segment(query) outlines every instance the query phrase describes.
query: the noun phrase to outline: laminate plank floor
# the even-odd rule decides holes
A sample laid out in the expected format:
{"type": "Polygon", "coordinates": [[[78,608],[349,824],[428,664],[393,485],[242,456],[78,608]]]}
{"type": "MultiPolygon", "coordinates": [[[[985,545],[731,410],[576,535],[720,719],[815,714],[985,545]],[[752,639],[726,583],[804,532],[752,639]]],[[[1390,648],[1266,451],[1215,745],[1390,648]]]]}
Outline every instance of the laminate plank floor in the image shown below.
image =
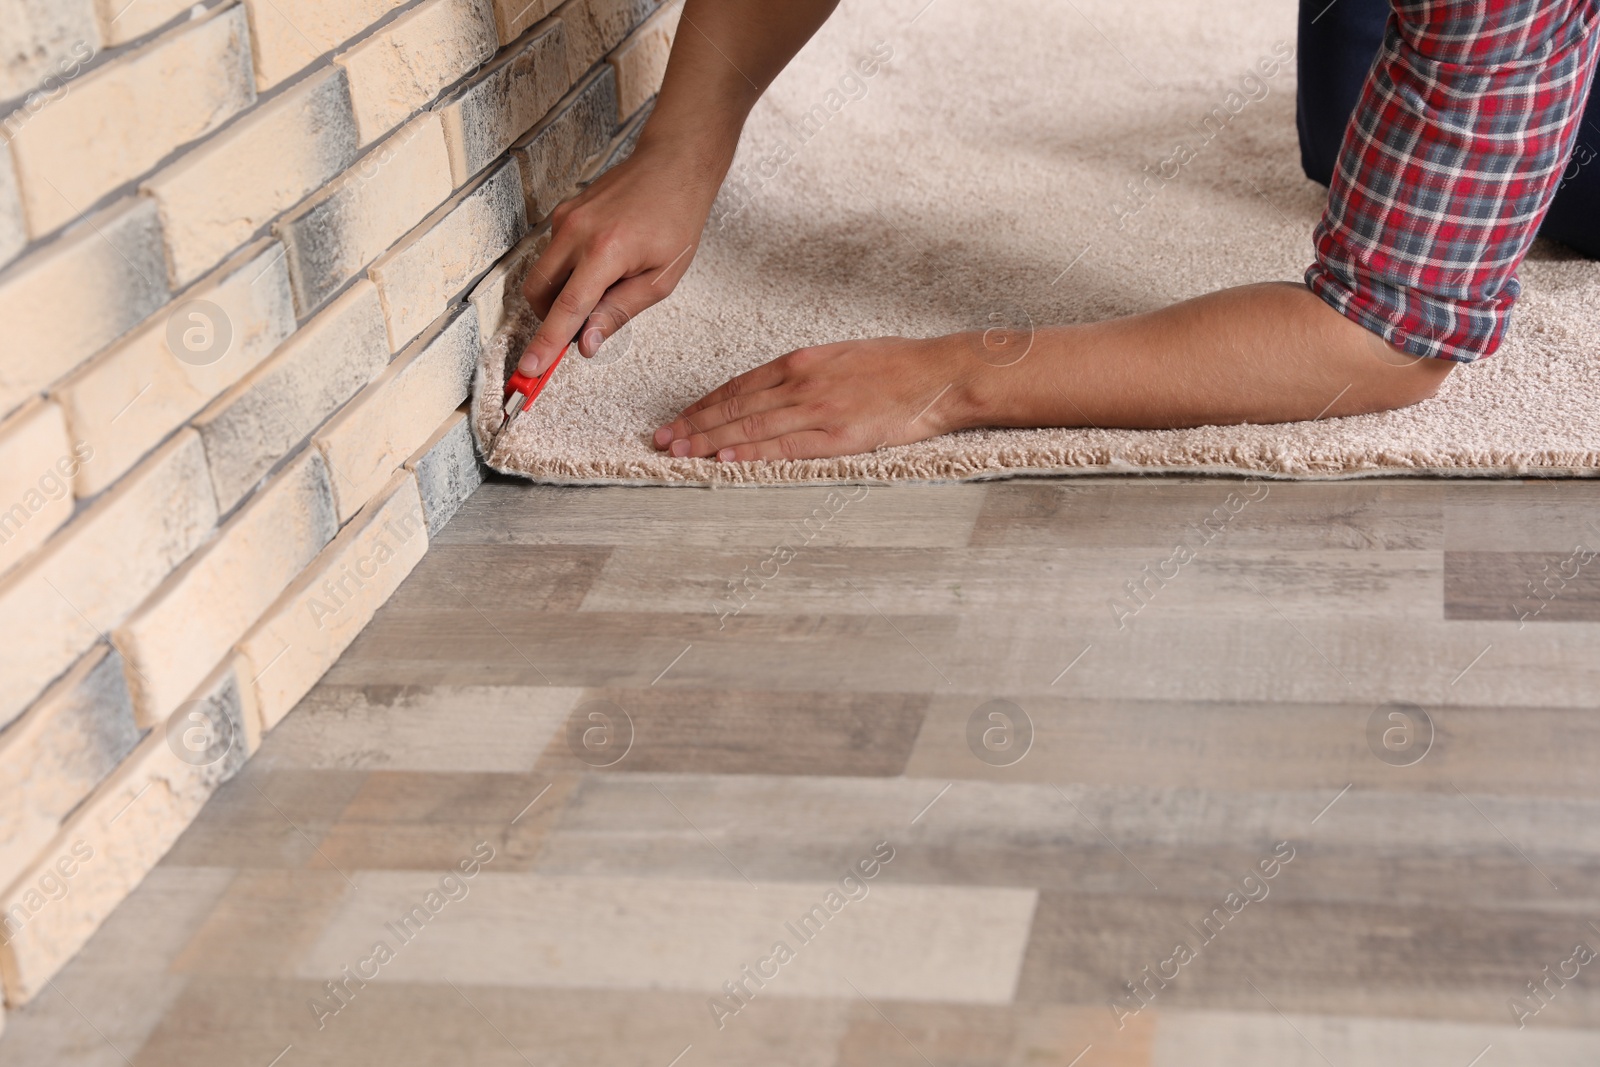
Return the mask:
{"type": "Polygon", "coordinates": [[[1600,491],[1590,483],[1399,480],[1321,484],[1148,477],[850,489],[558,489],[491,480],[467,502],[396,595],[49,989],[5,1019],[0,1065],[409,1065],[855,1065],[1572,1067],[1600,1062],[1600,586],[1600,491]]]}

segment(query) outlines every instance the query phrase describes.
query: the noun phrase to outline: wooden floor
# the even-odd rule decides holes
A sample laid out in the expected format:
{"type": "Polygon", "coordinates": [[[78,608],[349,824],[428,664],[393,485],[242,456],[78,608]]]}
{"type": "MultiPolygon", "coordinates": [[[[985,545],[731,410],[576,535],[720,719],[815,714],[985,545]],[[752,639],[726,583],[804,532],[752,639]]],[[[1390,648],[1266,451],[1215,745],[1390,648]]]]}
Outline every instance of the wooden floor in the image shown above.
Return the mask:
{"type": "Polygon", "coordinates": [[[309,1065],[834,1065],[1575,1067],[1600,1063],[1600,900],[1600,557],[1600,482],[1381,481],[1318,484],[1134,478],[836,490],[551,489],[491,482],[470,499],[392,601],[54,985],[7,1020],[0,1065],[286,1067],[309,1065]]]}

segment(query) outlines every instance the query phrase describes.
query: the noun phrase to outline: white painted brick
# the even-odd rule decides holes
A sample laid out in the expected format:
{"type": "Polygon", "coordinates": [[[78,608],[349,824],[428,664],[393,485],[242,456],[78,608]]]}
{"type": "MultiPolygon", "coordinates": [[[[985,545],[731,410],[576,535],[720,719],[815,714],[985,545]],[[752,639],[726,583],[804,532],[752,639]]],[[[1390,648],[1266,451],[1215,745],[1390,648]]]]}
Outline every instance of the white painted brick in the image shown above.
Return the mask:
{"type": "Polygon", "coordinates": [[[0,0],[0,100],[13,98],[40,87],[48,77],[61,75],[61,64],[74,58],[74,46],[84,44],[92,51],[99,51],[100,39],[90,0],[0,0]]]}
{"type": "Polygon", "coordinates": [[[539,125],[511,149],[519,160],[530,217],[543,220],[563,200],[572,195],[588,161],[606,150],[617,125],[615,72],[609,64],[592,73],[573,89],[539,125]]]}
{"type": "Polygon", "coordinates": [[[446,525],[459,507],[484,481],[484,471],[477,454],[466,413],[456,410],[404,465],[415,474],[430,541],[446,525]]]}
{"type": "Polygon", "coordinates": [[[81,512],[28,560],[0,581],[0,661],[0,726],[10,722],[54,678],[71,665],[105,633],[116,626],[200,544],[216,523],[217,513],[199,436],[186,429],[125,477],[111,491],[81,512]]]}
{"type": "Polygon", "coordinates": [[[636,29],[606,59],[615,70],[617,81],[618,123],[625,122],[656,94],[662,82],[683,4],[674,1],[661,8],[636,29]]]}
{"type": "Polygon", "coordinates": [[[306,316],[404,235],[452,193],[453,185],[440,117],[429,112],[414,119],[273,228],[288,248],[288,260],[298,311],[306,316]]]}
{"type": "Polygon", "coordinates": [[[0,575],[12,568],[70,517],[74,507],[71,491],[72,480],[81,462],[68,437],[64,415],[58,405],[35,400],[0,425],[0,575]]]}
{"type": "Polygon", "coordinates": [[[13,260],[27,243],[27,229],[14,167],[8,143],[4,136],[0,136],[0,267],[13,260]]]}
{"type": "MultiPolygon", "coordinates": [[[[196,764],[179,757],[179,748],[160,730],[150,732],[117,770],[69,819],[52,842],[0,899],[0,911],[14,928],[0,954],[8,1004],[23,1004],[39,992],[164,855],[221,782],[235,773],[247,755],[244,743],[234,743],[213,762],[196,764]],[[68,884],[68,893],[56,901],[40,890],[40,881],[53,873],[68,884]]],[[[241,719],[240,685],[229,663],[193,695],[197,710],[227,723],[235,738],[248,736],[241,719]]]]}
{"type": "Polygon", "coordinates": [[[220,510],[227,512],[277,463],[386,366],[390,356],[385,323],[375,286],[362,278],[289,339],[274,355],[227,391],[192,423],[202,436],[220,510]]]}
{"type": "Polygon", "coordinates": [[[175,28],[136,50],[71,82],[66,92],[30,118],[11,139],[31,235],[40,236],[73,219],[114,188],[145,173],[172,150],[211,131],[255,100],[243,8],[233,7],[175,28]]]}
{"type": "Polygon", "coordinates": [[[0,885],[9,886],[57,833],[62,820],[133,750],[140,737],[125,684],[122,658],[104,644],[93,647],[12,726],[0,734],[0,885]]]}
{"type": "Polygon", "coordinates": [[[476,312],[468,305],[443,315],[313,438],[329,464],[340,523],[345,522],[386,484],[393,473],[465,399],[480,350],[476,312]]]}
{"type": "Polygon", "coordinates": [[[524,32],[552,12],[559,4],[560,0],[492,0],[499,44],[503,46],[509,44],[524,32]]]}
{"type": "Polygon", "coordinates": [[[361,32],[407,1],[399,0],[243,0],[250,22],[257,85],[263,91],[278,84],[361,32]]]}
{"type": "Polygon", "coordinates": [[[481,346],[488,348],[499,329],[516,310],[527,306],[522,294],[522,286],[530,266],[549,244],[551,233],[547,222],[525,238],[490,271],[474,289],[469,298],[478,314],[481,346]]]}
{"type": "Polygon", "coordinates": [[[0,354],[0,413],[10,409],[67,373],[169,300],[156,205],[145,198],[129,197],[66,232],[60,239],[27,255],[0,273],[0,322],[4,322],[6,343],[0,354]]]}
{"type": "Polygon", "coordinates": [[[76,372],[51,393],[66,411],[73,437],[88,441],[95,451],[94,461],[80,466],[74,488],[81,499],[102,491],[167,435],[268,356],[294,330],[295,318],[281,246],[270,240],[259,242],[191,290],[134,334],[76,372]],[[207,341],[190,359],[216,359],[201,366],[177,357],[190,333],[207,341]],[[225,353],[216,358],[205,354],[206,345],[220,346],[227,340],[225,353]]]}
{"type": "Polygon", "coordinates": [[[557,15],[566,26],[566,44],[569,83],[575,83],[592,67],[614,48],[656,8],[656,0],[569,0],[557,10],[557,15]]]}
{"type": "Polygon", "coordinates": [[[525,202],[516,160],[508,160],[477,184],[459,193],[426,220],[405,241],[379,259],[368,272],[383,301],[391,349],[398,351],[423,331],[477,277],[485,272],[523,236],[527,229],[525,202]]]}
{"type": "Polygon", "coordinates": [[[325,462],[314,449],[307,449],[258,493],[218,531],[217,536],[180,566],[123,625],[110,635],[133,669],[128,678],[139,726],[158,726],[216,665],[338,531],[325,462]]]}
{"type": "Polygon", "coordinates": [[[127,43],[163,25],[194,6],[194,0],[94,0],[102,38],[108,47],[127,43]]]}
{"type": "Polygon", "coordinates": [[[455,184],[460,187],[504,153],[520,136],[547,114],[568,89],[563,26],[559,20],[551,20],[519,42],[446,101],[434,106],[443,119],[455,184]]]}
{"type": "Polygon", "coordinates": [[[182,288],[216,265],[268,223],[346,169],[357,158],[357,138],[344,71],[331,67],[299,83],[178,159],[140,186],[159,203],[173,286],[182,288]]]}
{"type": "Polygon", "coordinates": [[[290,711],[345,650],[426,552],[428,536],[415,478],[409,471],[398,471],[277,602],[262,621],[238,646],[249,663],[263,730],[271,729],[290,711]]]}
{"type": "Polygon", "coordinates": [[[496,53],[497,41],[489,0],[427,0],[334,58],[348,73],[356,120],[362,145],[375,141],[434,98],[443,89],[466,76],[496,53]]]}

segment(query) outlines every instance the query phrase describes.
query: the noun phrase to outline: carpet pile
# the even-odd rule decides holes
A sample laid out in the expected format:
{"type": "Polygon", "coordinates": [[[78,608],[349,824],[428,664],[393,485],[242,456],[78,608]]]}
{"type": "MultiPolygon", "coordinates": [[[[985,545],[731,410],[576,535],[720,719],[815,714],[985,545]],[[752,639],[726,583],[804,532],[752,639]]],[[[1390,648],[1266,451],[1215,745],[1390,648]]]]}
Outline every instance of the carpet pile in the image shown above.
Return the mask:
{"type": "MultiPolygon", "coordinates": [[[[487,460],[493,468],[546,483],[753,484],[957,480],[1067,473],[1178,471],[1315,479],[1404,473],[1489,476],[1586,475],[1600,472],[1600,265],[1541,241],[1521,270],[1524,294],[1499,354],[1456,371],[1434,399],[1397,412],[1303,423],[1146,431],[1075,429],[970,431],[854,457],[785,463],[731,464],[667,457],[649,444],[653,429],[724,380],[796,347],[870,335],[928,336],[964,329],[1080,321],[1138,312],[1232,284],[1302,276],[1326,191],[1300,174],[1294,123],[1293,5],[1263,0],[1224,5],[1168,0],[1075,0],[1052,6],[1017,0],[847,1],[757,105],[694,262],[670,298],[633,320],[593,361],[569,356],[533,410],[500,438],[487,460]]],[[[532,323],[523,313],[486,350],[472,409],[480,445],[498,418],[499,388],[532,323]]]]}

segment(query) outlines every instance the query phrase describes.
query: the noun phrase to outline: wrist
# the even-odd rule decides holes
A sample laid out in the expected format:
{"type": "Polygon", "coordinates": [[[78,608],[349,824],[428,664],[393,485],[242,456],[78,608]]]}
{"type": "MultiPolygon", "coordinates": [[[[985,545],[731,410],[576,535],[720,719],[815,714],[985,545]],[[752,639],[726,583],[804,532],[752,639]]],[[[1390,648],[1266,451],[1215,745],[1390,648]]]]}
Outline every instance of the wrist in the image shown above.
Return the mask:
{"type": "Polygon", "coordinates": [[[725,118],[720,121],[702,121],[685,126],[658,112],[651,115],[641,133],[633,154],[672,174],[687,187],[705,191],[713,198],[731,166],[742,128],[742,119],[725,118]]]}
{"type": "Polygon", "coordinates": [[[1028,375],[1027,364],[1038,356],[1036,339],[1029,330],[992,329],[951,335],[938,340],[947,344],[951,363],[956,370],[949,413],[954,430],[1014,425],[1017,417],[1015,391],[1028,375]]]}

